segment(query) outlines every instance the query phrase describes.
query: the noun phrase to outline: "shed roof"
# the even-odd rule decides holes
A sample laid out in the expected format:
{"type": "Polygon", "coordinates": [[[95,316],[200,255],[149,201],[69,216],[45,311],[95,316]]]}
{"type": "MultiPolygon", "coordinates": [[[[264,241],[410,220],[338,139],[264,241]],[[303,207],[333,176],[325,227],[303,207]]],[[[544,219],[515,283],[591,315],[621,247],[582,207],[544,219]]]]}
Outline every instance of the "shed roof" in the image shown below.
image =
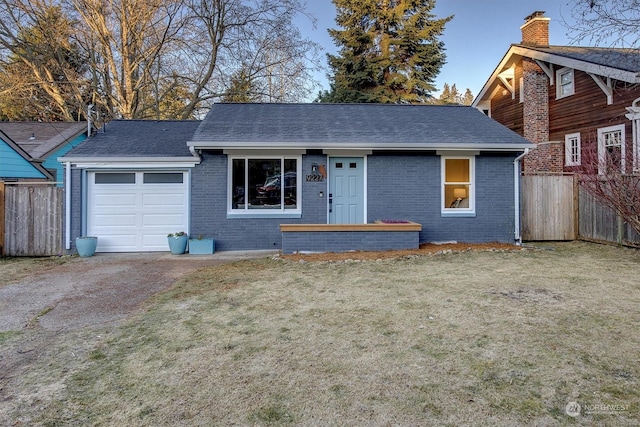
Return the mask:
{"type": "Polygon", "coordinates": [[[386,104],[215,104],[200,125],[188,144],[193,147],[226,149],[241,148],[292,148],[321,149],[325,148],[416,149],[507,149],[518,150],[532,146],[527,140],[472,107],[461,106],[408,105],[386,104]]]}
{"type": "Polygon", "coordinates": [[[32,159],[42,159],[60,147],[83,133],[87,132],[87,122],[40,122],[29,121],[25,122],[0,122],[0,129],[25,151],[32,159]]]}

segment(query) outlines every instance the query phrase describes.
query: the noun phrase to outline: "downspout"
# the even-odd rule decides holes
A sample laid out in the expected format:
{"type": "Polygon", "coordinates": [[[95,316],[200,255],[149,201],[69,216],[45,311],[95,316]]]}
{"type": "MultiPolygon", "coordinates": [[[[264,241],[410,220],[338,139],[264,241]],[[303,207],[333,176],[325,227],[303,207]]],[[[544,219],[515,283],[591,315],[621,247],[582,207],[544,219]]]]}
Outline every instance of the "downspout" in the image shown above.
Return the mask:
{"type": "Polygon", "coordinates": [[[520,162],[525,155],[529,153],[529,148],[526,148],[525,151],[514,159],[514,192],[515,210],[515,222],[514,220],[515,227],[514,231],[515,243],[517,245],[521,245],[521,233],[520,226],[521,228],[520,219],[520,175],[521,169],[520,162]]]}
{"type": "Polygon", "coordinates": [[[65,166],[65,249],[70,251],[71,247],[71,229],[70,231],[71,220],[70,216],[71,212],[71,163],[66,161],[65,166]]]}

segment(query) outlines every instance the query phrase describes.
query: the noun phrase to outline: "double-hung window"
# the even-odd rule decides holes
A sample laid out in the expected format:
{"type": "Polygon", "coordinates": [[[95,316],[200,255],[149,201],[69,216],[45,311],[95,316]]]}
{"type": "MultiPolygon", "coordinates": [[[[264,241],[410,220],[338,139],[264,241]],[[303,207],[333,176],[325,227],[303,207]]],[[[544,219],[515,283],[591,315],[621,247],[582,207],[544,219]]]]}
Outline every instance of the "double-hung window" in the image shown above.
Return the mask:
{"type": "Polygon", "coordinates": [[[246,156],[238,157],[234,156],[229,158],[229,186],[228,210],[230,214],[275,216],[286,214],[300,214],[300,187],[298,177],[300,176],[301,158],[297,156],[253,157],[246,156]]]}
{"type": "Polygon", "coordinates": [[[556,99],[558,99],[573,95],[575,93],[574,70],[569,68],[563,68],[556,71],[556,99]]]}
{"type": "Polygon", "coordinates": [[[581,164],[581,142],[580,133],[574,133],[565,135],[565,166],[577,166],[581,164]]]}
{"type": "Polygon", "coordinates": [[[474,187],[475,173],[475,157],[442,157],[442,203],[441,208],[443,216],[473,216],[475,213],[475,191],[474,187]]]}
{"type": "Polygon", "coordinates": [[[625,128],[624,124],[620,124],[603,128],[597,129],[598,139],[598,159],[599,173],[602,174],[606,173],[612,169],[618,170],[625,173],[625,128]]]}

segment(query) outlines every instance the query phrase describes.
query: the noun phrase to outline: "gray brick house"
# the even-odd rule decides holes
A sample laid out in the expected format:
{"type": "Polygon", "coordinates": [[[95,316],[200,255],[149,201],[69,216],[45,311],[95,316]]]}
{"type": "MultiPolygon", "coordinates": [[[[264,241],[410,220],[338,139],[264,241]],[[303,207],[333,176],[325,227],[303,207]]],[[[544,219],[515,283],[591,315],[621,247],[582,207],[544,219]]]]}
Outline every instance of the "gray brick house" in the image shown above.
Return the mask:
{"type": "Polygon", "coordinates": [[[287,253],[296,250],[347,250],[359,242],[368,249],[402,248],[402,238],[414,239],[412,243],[442,241],[481,242],[513,242],[519,239],[519,208],[518,204],[519,158],[533,144],[471,107],[362,104],[215,104],[202,122],[150,121],[116,121],[59,160],[67,166],[69,201],[67,210],[68,248],[73,237],[83,234],[99,236],[98,251],[142,251],[167,250],[166,233],[183,230],[195,236],[215,237],[217,250],[280,249],[287,253]],[[413,234],[385,233],[380,224],[414,224],[413,234]],[[284,232],[295,226],[299,232],[284,232]]]}

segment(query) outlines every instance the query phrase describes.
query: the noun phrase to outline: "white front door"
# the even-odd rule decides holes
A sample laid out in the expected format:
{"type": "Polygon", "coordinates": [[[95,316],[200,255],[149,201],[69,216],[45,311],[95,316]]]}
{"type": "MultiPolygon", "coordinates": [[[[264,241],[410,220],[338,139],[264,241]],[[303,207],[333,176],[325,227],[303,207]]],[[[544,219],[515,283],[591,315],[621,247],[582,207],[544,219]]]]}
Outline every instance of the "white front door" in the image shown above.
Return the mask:
{"type": "Polygon", "coordinates": [[[167,234],[179,231],[188,231],[188,173],[181,171],[106,171],[104,172],[88,172],[87,177],[88,183],[87,214],[87,235],[98,236],[97,252],[123,252],[168,251],[167,234]]]}
{"type": "Polygon", "coordinates": [[[331,157],[329,161],[329,223],[334,224],[361,224],[365,222],[364,215],[364,158],[360,157],[331,157]]]}

